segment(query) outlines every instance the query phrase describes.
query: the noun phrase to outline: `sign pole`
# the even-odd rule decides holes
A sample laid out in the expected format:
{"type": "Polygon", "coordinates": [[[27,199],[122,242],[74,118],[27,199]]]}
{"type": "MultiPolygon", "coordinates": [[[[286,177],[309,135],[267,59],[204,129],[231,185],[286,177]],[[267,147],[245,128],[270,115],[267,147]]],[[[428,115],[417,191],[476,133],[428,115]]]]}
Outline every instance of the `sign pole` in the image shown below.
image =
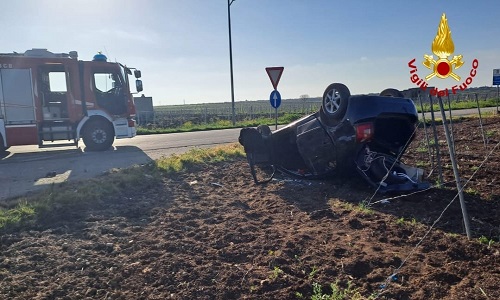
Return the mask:
{"type": "Polygon", "coordinates": [[[275,108],[275,130],[279,129],[277,128],[278,124],[278,112],[277,114],[278,108],[275,108]]]}
{"type": "Polygon", "coordinates": [[[496,85],[497,87],[497,94],[496,107],[496,111],[498,115],[500,113],[499,109],[500,95],[500,69],[493,69],[493,85],[496,85]]]}
{"type": "Polygon", "coordinates": [[[232,48],[231,29],[231,22],[230,7],[234,0],[228,0],[228,19],[229,39],[229,44],[230,64],[230,73],[231,93],[231,99],[232,119],[232,124],[234,127],[236,123],[235,112],[234,87],[233,68],[232,48]]]}
{"type": "Polygon", "coordinates": [[[500,89],[498,83],[497,86],[497,104],[496,102],[497,106],[497,114],[499,114],[500,113],[499,109],[500,95],[500,89]]]}

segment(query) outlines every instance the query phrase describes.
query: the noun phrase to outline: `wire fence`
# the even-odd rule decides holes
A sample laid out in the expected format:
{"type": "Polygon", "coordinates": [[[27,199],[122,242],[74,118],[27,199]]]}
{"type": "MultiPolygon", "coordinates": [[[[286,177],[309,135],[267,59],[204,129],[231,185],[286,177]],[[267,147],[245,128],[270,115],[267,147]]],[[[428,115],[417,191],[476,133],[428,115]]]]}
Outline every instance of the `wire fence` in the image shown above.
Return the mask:
{"type": "MultiPolygon", "coordinates": [[[[139,125],[160,128],[164,128],[177,127],[189,122],[194,125],[216,123],[220,121],[232,121],[232,105],[229,101],[224,103],[215,103],[183,105],[154,107],[154,111],[137,111],[137,120],[139,125]]],[[[261,118],[274,118],[276,112],[278,117],[288,114],[306,115],[318,111],[321,105],[321,97],[316,98],[296,99],[284,99],[277,110],[272,107],[269,101],[240,101],[235,103],[235,121],[251,120],[261,118]]],[[[493,90],[480,93],[469,93],[451,94],[443,99],[447,104],[476,101],[481,102],[497,98],[497,94],[493,90]]],[[[428,108],[430,101],[428,95],[419,95],[415,92],[405,96],[415,101],[414,102],[418,108],[428,108]]]]}
{"type": "MultiPolygon", "coordinates": [[[[495,130],[488,134],[483,128],[483,124],[482,120],[478,120],[477,126],[472,124],[468,130],[477,131],[476,140],[479,138],[484,142],[486,155],[479,165],[472,167],[473,173],[464,183],[459,190],[457,189],[455,196],[450,200],[439,215],[429,227],[423,236],[415,245],[404,258],[398,267],[397,267],[388,275],[384,281],[379,284],[375,298],[376,299],[385,293],[390,289],[391,283],[397,281],[399,275],[401,270],[414,255],[418,249],[434,229],[448,209],[466,188],[472,182],[487,168],[487,163],[491,160],[498,159],[498,150],[500,144],[497,140],[500,133],[495,130]],[[495,134],[494,139],[490,138],[495,134]]],[[[425,145],[429,149],[420,149],[419,154],[424,161],[429,161],[433,167],[432,171],[439,170],[441,173],[443,162],[436,159],[439,147],[444,147],[446,143],[441,142],[443,137],[441,136],[437,138],[435,143],[430,143],[426,134],[420,136],[420,140],[412,141],[421,145],[425,145]]],[[[457,179],[446,182],[442,181],[442,174],[439,174],[439,179],[437,183],[427,189],[397,196],[385,198],[375,201],[373,201],[377,192],[376,190],[369,199],[362,201],[366,206],[371,207],[383,203],[387,203],[391,200],[407,198],[416,194],[425,192],[431,189],[440,188],[446,184],[455,183],[457,179]]],[[[453,155],[457,155],[461,157],[463,162],[465,156],[466,157],[470,155],[466,144],[464,148],[456,148],[456,140],[462,139],[457,132],[452,138],[448,153],[451,160],[453,155]]],[[[492,123],[490,128],[496,128],[497,123],[492,123]]],[[[434,123],[430,125],[435,129],[437,125],[434,123]]],[[[443,122],[442,126],[449,126],[452,124],[444,124],[443,122]]],[[[431,128],[425,128],[424,131],[431,130],[431,128]]],[[[464,216],[464,223],[467,222],[465,215],[464,216]]],[[[462,176],[457,180],[462,181],[462,176]]],[[[391,172],[391,167],[387,173],[391,172]]],[[[475,155],[480,155],[476,152],[475,155]]]]}
{"type": "MultiPolygon", "coordinates": [[[[138,120],[140,125],[150,124],[156,127],[164,128],[180,126],[188,122],[195,124],[204,124],[215,123],[222,120],[232,120],[232,108],[231,103],[212,103],[208,104],[186,105],[176,107],[174,106],[165,108],[161,107],[155,108],[154,114],[142,114],[138,111],[138,120]]],[[[291,99],[282,101],[281,106],[276,110],[272,107],[268,101],[257,101],[239,102],[235,103],[235,121],[249,120],[261,118],[274,118],[276,111],[279,116],[290,113],[304,115],[316,112],[321,106],[321,98],[314,98],[305,100],[295,100],[291,99]]]]}
{"type": "MultiPolygon", "coordinates": [[[[400,264],[391,274],[392,275],[387,276],[384,282],[380,283],[379,287],[379,291],[374,299],[376,299],[386,292],[392,282],[397,280],[397,277],[401,270],[410,259],[414,255],[416,251],[432,231],[440,220],[441,220],[444,214],[459,196],[459,195],[473,179],[476,175],[476,174],[482,170],[485,164],[492,156],[499,147],[500,146],[500,142],[497,142],[491,149],[479,166],[475,170],[472,175],[465,183],[462,187],[449,202],[445,207],[440,214],[428,229],[424,235],[416,244],[411,250],[405,257],[400,264]]],[[[396,197],[387,198],[371,203],[373,205],[379,203],[384,203],[384,201],[395,199],[396,197]]],[[[424,192],[428,190],[419,191],[405,195],[401,195],[396,198],[404,198],[414,194],[424,192]]],[[[428,189],[438,188],[442,186],[441,184],[436,184],[428,189]]]]}

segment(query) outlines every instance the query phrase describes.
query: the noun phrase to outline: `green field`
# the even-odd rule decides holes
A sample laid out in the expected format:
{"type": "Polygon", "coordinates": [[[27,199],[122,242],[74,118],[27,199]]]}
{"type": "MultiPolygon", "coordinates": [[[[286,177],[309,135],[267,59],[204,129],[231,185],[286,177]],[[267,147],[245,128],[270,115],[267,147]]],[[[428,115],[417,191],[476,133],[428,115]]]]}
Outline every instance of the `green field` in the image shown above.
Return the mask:
{"type": "MultiPolygon", "coordinates": [[[[308,114],[318,111],[321,105],[321,97],[303,98],[297,99],[283,99],[281,105],[278,110],[273,109],[268,100],[248,101],[241,101],[235,102],[235,125],[232,121],[232,102],[158,106],[154,106],[154,116],[149,116],[146,120],[142,119],[138,128],[138,134],[149,134],[219,129],[261,125],[259,124],[275,125],[275,112],[278,117],[278,124],[286,124],[308,114]]],[[[482,107],[497,107],[498,101],[496,88],[485,87],[471,89],[458,94],[442,98],[447,111],[451,105],[452,110],[472,108],[482,107]]],[[[429,97],[421,96],[412,98],[419,112],[423,106],[424,113],[430,111],[429,97]]],[[[434,110],[438,112],[439,106],[434,97],[434,110]]]]}

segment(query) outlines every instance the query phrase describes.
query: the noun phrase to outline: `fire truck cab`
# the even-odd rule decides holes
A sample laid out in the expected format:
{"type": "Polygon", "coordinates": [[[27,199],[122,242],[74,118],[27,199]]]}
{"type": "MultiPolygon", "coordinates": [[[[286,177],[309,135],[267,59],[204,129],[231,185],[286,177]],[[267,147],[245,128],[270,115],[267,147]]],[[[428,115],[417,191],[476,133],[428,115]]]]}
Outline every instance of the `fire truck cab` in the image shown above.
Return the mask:
{"type": "Polygon", "coordinates": [[[108,62],[106,56],[99,53],[90,61],[79,60],[76,50],[67,53],[53,53],[43,49],[34,49],[21,53],[0,54],[0,153],[11,146],[20,145],[32,145],[47,146],[47,142],[68,141],[77,146],[81,137],[88,151],[100,151],[110,149],[115,138],[130,138],[136,136],[135,119],[135,109],[128,76],[134,73],[137,93],[142,91],[141,71],[127,67],[119,63],[108,62]]]}

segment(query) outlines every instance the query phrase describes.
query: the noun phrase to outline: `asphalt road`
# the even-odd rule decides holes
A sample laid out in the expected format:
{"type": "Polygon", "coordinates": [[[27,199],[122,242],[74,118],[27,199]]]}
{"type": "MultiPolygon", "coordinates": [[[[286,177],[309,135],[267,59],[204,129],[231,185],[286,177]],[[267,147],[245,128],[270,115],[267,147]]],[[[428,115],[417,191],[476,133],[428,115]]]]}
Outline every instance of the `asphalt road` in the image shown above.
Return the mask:
{"type": "Polygon", "coordinates": [[[51,184],[72,180],[91,178],[103,173],[113,168],[123,168],[138,164],[143,164],[155,159],[177,153],[182,153],[194,147],[210,147],[216,145],[236,142],[239,134],[239,129],[228,129],[224,130],[137,136],[131,139],[125,139],[115,140],[113,149],[102,152],[84,152],[84,144],[80,141],[79,149],[73,146],[69,147],[45,148],[40,149],[36,146],[16,146],[9,149],[9,154],[0,160],[0,201],[32,191],[50,186],[51,184]]]}
{"type": "MultiPolygon", "coordinates": [[[[54,183],[91,178],[103,173],[113,168],[123,168],[138,164],[143,164],[155,159],[177,153],[182,153],[194,147],[210,147],[216,145],[236,142],[239,134],[239,129],[228,129],[212,131],[138,136],[131,139],[121,139],[115,141],[114,148],[103,152],[85,152],[81,141],[80,148],[70,147],[44,148],[40,149],[36,146],[16,146],[9,149],[10,153],[5,157],[0,159],[0,203],[5,199],[24,194],[28,192],[47,187],[54,183]]],[[[479,113],[476,108],[471,110],[453,111],[454,116],[479,113]]],[[[482,114],[488,111],[496,111],[496,107],[482,110],[482,114]]],[[[441,118],[440,112],[435,113],[436,118],[441,118]]],[[[426,119],[430,121],[430,114],[426,114],[426,119]]]]}
{"type": "MultiPolygon", "coordinates": [[[[477,108],[473,109],[469,109],[453,110],[451,114],[453,117],[460,116],[475,115],[479,115],[479,112],[477,108]]],[[[482,116],[489,114],[489,115],[498,113],[497,112],[497,108],[495,107],[489,107],[485,108],[480,108],[481,114],[482,116]]],[[[436,120],[437,119],[441,119],[441,110],[440,112],[439,110],[434,112],[436,120]]],[[[424,114],[427,121],[431,120],[431,113],[429,112],[424,114]]],[[[446,118],[449,119],[450,114],[448,110],[445,111],[446,115],[446,118]]],[[[418,118],[422,119],[422,115],[420,113],[418,118]]]]}

